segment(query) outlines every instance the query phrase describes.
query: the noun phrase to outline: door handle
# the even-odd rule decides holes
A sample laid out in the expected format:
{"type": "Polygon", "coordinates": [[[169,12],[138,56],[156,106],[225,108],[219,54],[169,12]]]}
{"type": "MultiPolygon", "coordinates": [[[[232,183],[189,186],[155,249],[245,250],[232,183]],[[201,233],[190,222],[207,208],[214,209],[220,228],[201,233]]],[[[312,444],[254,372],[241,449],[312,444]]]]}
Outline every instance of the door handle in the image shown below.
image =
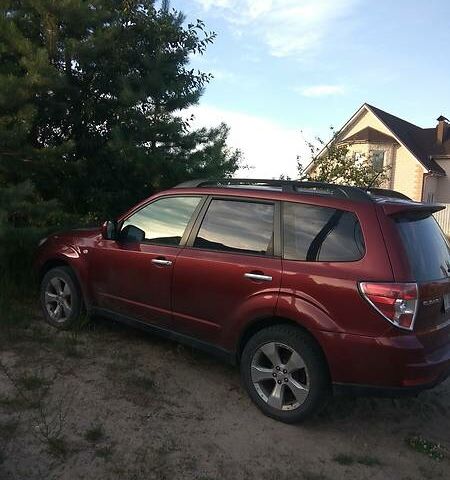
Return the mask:
{"type": "Polygon", "coordinates": [[[244,277],[252,280],[260,281],[271,282],[272,280],[272,276],[256,273],[246,273],[245,272],[244,277]]]}
{"type": "Polygon", "coordinates": [[[172,265],[172,261],[164,259],[154,258],[156,259],[152,259],[151,262],[156,265],[165,266],[170,266],[172,265]]]}

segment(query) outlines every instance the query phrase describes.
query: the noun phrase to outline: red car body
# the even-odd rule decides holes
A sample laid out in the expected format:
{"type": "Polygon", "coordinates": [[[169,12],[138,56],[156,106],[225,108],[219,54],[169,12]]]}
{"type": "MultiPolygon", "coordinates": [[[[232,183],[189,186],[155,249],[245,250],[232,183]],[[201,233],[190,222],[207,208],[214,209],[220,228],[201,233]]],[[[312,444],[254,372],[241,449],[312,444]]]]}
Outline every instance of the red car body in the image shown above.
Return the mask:
{"type": "Polygon", "coordinates": [[[275,246],[282,238],[280,206],[285,202],[303,203],[351,211],[356,215],[360,223],[365,243],[365,254],[360,260],[349,262],[310,262],[284,259],[276,247],[274,256],[247,255],[196,248],[190,244],[190,236],[204,215],[205,205],[196,210],[180,246],[167,246],[121,242],[105,238],[101,228],[54,234],[45,241],[38,251],[37,267],[41,275],[54,266],[66,264],[75,272],[82,290],[85,304],[91,312],[153,328],[178,340],[191,342],[238,362],[243,345],[252,334],[265,326],[278,322],[293,323],[308,331],[318,342],[326,359],[333,384],[353,387],[418,390],[435,385],[448,375],[450,367],[450,309],[443,308],[441,299],[450,294],[450,279],[448,275],[441,279],[417,283],[391,212],[409,212],[429,208],[425,205],[391,200],[368,202],[330,196],[262,189],[204,187],[200,188],[179,188],[159,193],[136,206],[117,220],[119,224],[131,214],[149,203],[166,196],[201,196],[206,203],[210,198],[256,199],[275,203],[276,218],[275,246]],[[419,306],[413,331],[401,329],[388,322],[361,294],[360,282],[416,282],[419,290],[419,306]],[[243,275],[247,272],[272,276],[271,284],[249,280],[243,275]],[[154,259],[172,262],[170,268],[153,263],[154,259]]]}

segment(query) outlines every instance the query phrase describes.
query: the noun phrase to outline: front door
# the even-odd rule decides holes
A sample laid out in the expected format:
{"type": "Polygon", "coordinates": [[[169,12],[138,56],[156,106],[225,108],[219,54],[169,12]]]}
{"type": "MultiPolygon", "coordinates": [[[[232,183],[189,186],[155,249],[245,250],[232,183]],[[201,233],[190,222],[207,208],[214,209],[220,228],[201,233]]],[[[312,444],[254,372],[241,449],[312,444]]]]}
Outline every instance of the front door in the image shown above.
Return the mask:
{"type": "Polygon", "coordinates": [[[259,200],[246,200],[219,197],[212,198],[203,219],[199,219],[191,234],[187,245],[178,256],[174,271],[173,300],[174,328],[180,332],[207,342],[219,344],[226,348],[230,347],[235,334],[240,330],[239,323],[247,320],[268,317],[274,314],[281,281],[281,261],[278,255],[278,237],[274,226],[277,215],[277,206],[275,202],[259,200]]]}
{"type": "Polygon", "coordinates": [[[158,198],[132,214],[122,222],[117,241],[102,239],[90,254],[90,273],[96,306],[164,327],[171,326],[171,292],[173,272],[183,242],[183,238],[188,232],[188,225],[194,217],[201,200],[201,196],[173,196],[158,198]],[[145,238],[139,242],[127,237],[126,233],[130,226],[137,227],[145,233],[145,238]]]}

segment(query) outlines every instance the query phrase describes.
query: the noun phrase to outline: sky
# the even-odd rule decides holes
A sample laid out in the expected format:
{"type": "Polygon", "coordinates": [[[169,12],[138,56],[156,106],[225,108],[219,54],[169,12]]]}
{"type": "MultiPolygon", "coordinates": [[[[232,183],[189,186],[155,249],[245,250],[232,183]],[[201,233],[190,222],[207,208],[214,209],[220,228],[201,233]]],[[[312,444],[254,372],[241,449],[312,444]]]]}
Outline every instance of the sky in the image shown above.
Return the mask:
{"type": "Polygon", "coordinates": [[[230,145],[241,150],[250,169],[239,173],[249,177],[277,178],[281,175],[297,176],[297,156],[303,164],[307,164],[310,156],[306,143],[317,136],[329,140],[331,126],[339,129],[365,101],[422,127],[434,126],[439,115],[450,117],[450,64],[448,60],[450,40],[450,0],[172,0],[171,7],[184,12],[188,22],[200,18],[205,22],[207,30],[216,32],[217,38],[203,56],[196,55],[191,58],[192,67],[213,74],[214,78],[207,87],[199,105],[190,110],[195,116],[195,126],[213,126],[223,121],[230,126],[230,145]]]}

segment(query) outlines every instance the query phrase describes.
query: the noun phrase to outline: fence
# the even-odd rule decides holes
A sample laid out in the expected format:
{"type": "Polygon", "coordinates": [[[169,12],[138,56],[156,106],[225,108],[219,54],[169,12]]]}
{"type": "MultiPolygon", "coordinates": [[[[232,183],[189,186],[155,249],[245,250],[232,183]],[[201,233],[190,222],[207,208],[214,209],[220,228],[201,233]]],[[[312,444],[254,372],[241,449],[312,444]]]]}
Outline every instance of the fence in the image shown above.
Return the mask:
{"type": "Polygon", "coordinates": [[[446,209],[438,212],[434,214],[435,217],[437,221],[446,235],[450,236],[450,204],[446,204],[446,209]]]}

